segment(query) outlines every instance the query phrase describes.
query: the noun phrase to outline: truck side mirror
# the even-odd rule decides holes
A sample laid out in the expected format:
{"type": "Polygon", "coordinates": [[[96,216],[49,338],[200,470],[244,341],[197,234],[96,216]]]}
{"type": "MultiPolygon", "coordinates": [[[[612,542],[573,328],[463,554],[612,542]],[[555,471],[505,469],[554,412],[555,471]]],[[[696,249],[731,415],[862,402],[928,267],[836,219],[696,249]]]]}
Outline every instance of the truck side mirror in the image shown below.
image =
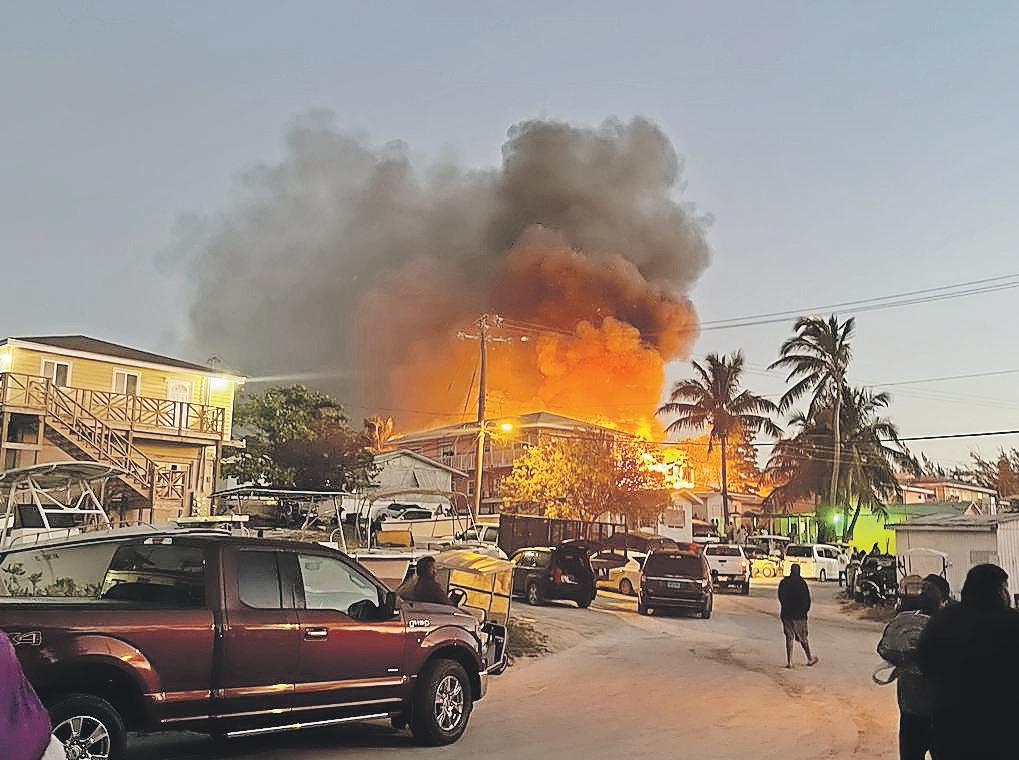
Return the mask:
{"type": "Polygon", "coordinates": [[[396,592],[391,590],[386,592],[383,604],[382,613],[382,618],[388,620],[395,616],[397,608],[397,596],[396,592]]]}

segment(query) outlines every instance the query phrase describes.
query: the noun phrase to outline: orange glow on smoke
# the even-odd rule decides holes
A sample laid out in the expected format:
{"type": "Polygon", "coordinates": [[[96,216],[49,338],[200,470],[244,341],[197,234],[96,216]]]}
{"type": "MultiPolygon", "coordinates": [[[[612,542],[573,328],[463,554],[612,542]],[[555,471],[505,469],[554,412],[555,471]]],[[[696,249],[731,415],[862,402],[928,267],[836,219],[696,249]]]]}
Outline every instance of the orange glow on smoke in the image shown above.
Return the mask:
{"type": "Polygon", "coordinates": [[[490,293],[475,293],[466,272],[444,269],[440,262],[419,260],[410,263],[369,299],[364,323],[389,327],[385,334],[374,333],[365,354],[375,366],[375,375],[382,383],[370,390],[380,408],[391,409],[404,431],[474,419],[477,407],[478,341],[456,339],[457,330],[467,330],[482,311],[552,328],[546,331],[515,331],[510,324],[492,329],[492,335],[513,340],[488,344],[488,416],[507,417],[543,410],[652,438],[660,438],[664,427],[655,414],[665,384],[665,362],[685,357],[697,333],[697,318],[688,299],[671,296],[643,276],[635,265],[618,255],[593,255],[570,248],[555,234],[537,227],[521,239],[505,257],[502,273],[490,293]]]}

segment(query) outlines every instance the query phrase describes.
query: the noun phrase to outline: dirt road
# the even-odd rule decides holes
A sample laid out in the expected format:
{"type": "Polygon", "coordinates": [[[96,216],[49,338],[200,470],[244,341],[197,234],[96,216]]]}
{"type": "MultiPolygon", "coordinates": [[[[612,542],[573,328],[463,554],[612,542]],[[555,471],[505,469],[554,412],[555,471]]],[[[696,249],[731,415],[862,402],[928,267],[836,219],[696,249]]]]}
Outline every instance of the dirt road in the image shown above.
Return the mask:
{"type": "MultiPolygon", "coordinates": [[[[775,600],[775,584],[760,583],[749,596],[717,595],[714,614],[710,620],[668,616],[638,617],[631,598],[602,594],[588,611],[568,605],[538,608],[518,606],[516,612],[532,618],[550,633],[551,656],[520,663],[493,682],[489,697],[478,705],[467,734],[457,745],[432,753],[451,758],[610,758],[651,756],[674,757],[693,752],[703,758],[743,760],[750,757],[810,760],[825,758],[895,758],[896,713],[894,688],[873,686],[870,676],[879,662],[873,650],[881,624],[849,619],[839,611],[834,584],[813,588],[815,600],[810,633],[821,664],[787,671],[775,600]]],[[[290,760],[369,757],[391,754],[418,756],[430,751],[415,748],[408,737],[379,724],[243,740],[217,748],[202,737],[162,737],[132,743],[132,760],[286,757],[290,760]]]]}

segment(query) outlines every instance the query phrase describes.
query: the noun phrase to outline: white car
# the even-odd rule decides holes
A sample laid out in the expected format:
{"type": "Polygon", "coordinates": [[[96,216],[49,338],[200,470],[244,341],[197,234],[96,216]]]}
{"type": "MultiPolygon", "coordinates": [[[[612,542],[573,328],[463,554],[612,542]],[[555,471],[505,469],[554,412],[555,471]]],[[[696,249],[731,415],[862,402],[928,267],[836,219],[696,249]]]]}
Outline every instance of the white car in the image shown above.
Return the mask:
{"type": "Polygon", "coordinates": [[[741,545],[713,543],[703,546],[703,552],[709,566],[714,584],[718,587],[725,586],[734,586],[739,588],[741,594],[746,595],[750,593],[751,565],[741,545]]]}
{"type": "Polygon", "coordinates": [[[612,591],[631,596],[635,595],[637,590],[640,586],[640,577],[646,554],[616,551],[605,551],[591,557],[591,563],[595,572],[597,588],[612,591]]]}
{"type": "Polygon", "coordinates": [[[791,544],[786,548],[783,563],[784,576],[790,576],[792,564],[799,564],[801,575],[805,578],[815,579],[823,582],[829,580],[837,580],[844,569],[841,553],[836,547],[824,544],[791,544]]]}

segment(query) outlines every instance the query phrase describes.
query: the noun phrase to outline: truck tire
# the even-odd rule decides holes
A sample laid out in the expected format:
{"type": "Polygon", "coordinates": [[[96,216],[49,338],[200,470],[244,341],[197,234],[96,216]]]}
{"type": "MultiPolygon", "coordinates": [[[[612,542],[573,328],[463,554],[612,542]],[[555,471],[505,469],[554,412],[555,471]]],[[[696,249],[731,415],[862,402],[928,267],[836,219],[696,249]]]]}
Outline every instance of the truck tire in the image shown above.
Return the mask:
{"type": "Polygon", "coordinates": [[[646,604],[642,603],[638,601],[637,610],[639,615],[645,616],[649,615],[649,609],[646,604]]]}
{"type": "Polygon", "coordinates": [[[819,572],[818,578],[819,582],[823,583],[827,581],[825,569],[824,571],[823,567],[819,572]]]}
{"type": "Polygon", "coordinates": [[[414,737],[420,744],[427,746],[444,746],[457,741],[466,729],[473,705],[473,696],[470,678],[462,665],[455,661],[446,659],[438,659],[428,664],[419,679],[415,695],[411,720],[411,730],[414,737]]]}
{"type": "Polygon", "coordinates": [[[54,734],[64,745],[71,757],[72,747],[80,750],[76,756],[86,760],[93,757],[104,757],[110,760],[123,760],[126,756],[126,729],[122,718],[115,708],[105,700],[92,695],[77,693],[71,693],[58,698],[50,704],[49,711],[54,734]]]}
{"type": "Polygon", "coordinates": [[[577,604],[579,608],[584,609],[589,607],[593,601],[594,597],[591,597],[586,599],[578,601],[577,604]]]}
{"type": "Polygon", "coordinates": [[[740,591],[741,595],[749,595],[750,591],[751,584],[749,579],[742,584],[740,591]]]}

